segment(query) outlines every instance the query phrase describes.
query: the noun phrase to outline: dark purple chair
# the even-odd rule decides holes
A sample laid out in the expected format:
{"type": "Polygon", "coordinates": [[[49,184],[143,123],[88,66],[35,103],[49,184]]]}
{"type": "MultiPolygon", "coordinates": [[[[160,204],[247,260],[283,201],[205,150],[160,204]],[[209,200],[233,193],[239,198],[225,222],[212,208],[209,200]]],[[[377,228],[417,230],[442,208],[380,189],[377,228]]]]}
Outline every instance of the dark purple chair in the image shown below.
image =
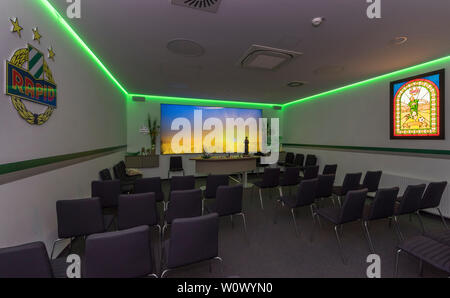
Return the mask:
{"type": "Polygon", "coordinates": [[[175,176],[171,178],[170,183],[170,191],[186,190],[190,190],[195,189],[195,178],[192,174],[188,176],[175,176]]]}
{"type": "Polygon", "coordinates": [[[182,172],[183,176],[185,175],[184,168],[183,170],[182,157],[180,156],[171,156],[170,159],[169,163],[168,178],[170,178],[170,173],[173,172],[182,172]]]}
{"type": "Polygon", "coordinates": [[[421,199],[425,189],[426,185],[424,184],[417,185],[409,185],[406,189],[402,196],[397,199],[394,209],[394,224],[400,241],[403,241],[404,239],[402,232],[401,232],[398,218],[399,216],[409,214],[416,214],[420,218],[418,214],[421,199]]]}
{"type": "MultiPolygon", "coordinates": [[[[449,229],[439,207],[443,194],[447,185],[446,180],[441,182],[433,182],[429,183],[420,201],[419,210],[435,208],[438,212],[441,218],[443,224],[446,229],[449,229]]],[[[425,231],[424,226],[419,213],[417,213],[419,217],[422,227],[423,231],[425,231]]]]}
{"type": "MultiPolygon", "coordinates": [[[[298,189],[296,195],[292,196],[281,196],[280,201],[279,200],[281,206],[287,206],[290,210],[292,216],[295,229],[296,235],[299,236],[299,232],[296,221],[295,210],[298,208],[308,206],[310,207],[312,216],[314,221],[314,211],[313,207],[315,203],[316,192],[318,183],[318,179],[307,179],[309,180],[304,180],[299,184],[298,189]]],[[[275,211],[274,223],[276,223],[276,216],[277,212],[275,211]]]]}
{"type": "Polygon", "coordinates": [[[113,170],[115,179],[120,180],[121,188],[123,193],[131,192],[133,188],[134,183],[136,179],[142,178],[141,174],[137,175],[129,176],[126,171],[126,166],[124,161],[122,160],[117,164],[113,166],[113,170]]]}
{"type": "Polygon", "coordinates": [[[333,174],[329,174],[327,175],[319,175],[317,179],[318,179],[317,188],[315,196],[316,199],[321,201],[325,199],[329,198],[333,196],[333,187],[335,179],[335,175],[333,174]]]}
{"type": "Polygon", "coordinates": [[[216,196],[216,192],[219,186],[228,186],[229,184],[229,180],[228,175],[208,175],[207,178],[206,182],[206,186],[203,186],[199,188],[203,191],[202,211],[203,209],[205,204],[205,200],[208,199],[214,199],[216,196]]]}
{"type": "Polygon", "coordinates": [[[304,163],[304,154],[297,153],[295,156],[294,163],[295,167],[299,167],[299,168],[303,167],[304,163]]]}
{"type": "Polygon", "coordinates": [[[158,203],[162,202],[165,208],[164,195],[164,194],[162,190],[161,178],[159,177],[153,177],[151,178],[145,178],[137,179],[135,182],[134,189],[133,193],[137,194],[144,193],[148,193],[150,192],[155,193],[155,199],[157,203],[158,203]]]}
{"type": "Polygon", "coordinates": [[[267,189],[271,192],[276,188],[279,186],[280,170],[280,168],[266,168],[265,167],[263,176],[261,181],[258,181],[252,184],[258,188],[259,193],[261,208],[262,209],[264,209],[263,205],[262,190],[263,189],[267,189]]]}
{"type": "Polygon", "coordinates": [[[299,178],[300,182],[302,180],[314,179],[318,177],[319,167],[318,165],[314,166],[308,166],[304,167],[303,172],[303,176],[299,178]]]}
{"type": "Polygon", "coordinates": [[[345,265],[346,263],[346,259],[343,253],[341,241],[339,235],[338,228],[340,228],[340,233],[342,233],[342,228],[345,223],[353,222],[362,218],[367,192],[367,189],[361,189],[359,190],[347,191],[342,207],[323,208],[315,210],[315,214],[320,224],[320,217],[334,224],[334,230],[342,260],[345,265]]]}
{"type": "Polygon", "coordinates": [[[164,237],[164,232],[174,219],[179,218],[184,218],[200,216],[202,215],[202,195],[200,189],[193,189],[191,190],[183,190],[175,191],[171,192],[171,199],[168,203],[168,207],[166,211],[165,210],[164,225],[162,230],[162,234],[164,237]]]}
{"type": "Polygon", "coordinates": [[[335,194],[338,198],[339,203],[341,206],[341,198],[346,195],[347,192],[350,191],[354,190],[361,189],[360,184],[362,173],[358,172],[360,173],[349,173],[345,175],[344,180],[342,186],[335,186],[333,189],[333,194],[335,194]]]}
{"type": "Polygon", "coordinates": [[[395,203],[399,190],[398,186],[391,188],[386,188],[377,190],[375,197],[373,201],[365,211],[363,217],[363,225],[366,235],[368,243],[372,253],[376,253],[375,252],[373,244],[368,225],[369,221],[381,219],[390,218],[393,216],[395,203]]]}
{"type": "Polygon", "coordinates": [[[90,278],[132,278],[152,276],[156,277],[150,246],[149,226],[141,226],[120,231],[115,231],[87,236],[85,254],[82,270],[83,277],[90,278]]]}
{"type": "Polygon", "coordinates": [[[104,220],[101,208],[100,199],[96,198],[85,198],[87,199],[60,200],[56,202],[56,207],[58,230],[58,239],[54,241],[50,257],[53,260],[53,254],[56,243],[57,243],[65,239],[70,239],[70,244],[69,248],[71,249],[72,239],[79,237],[87,236],[91,234],[104,232],[105,230],[104,220]]]}
{"type": "Polygon", "coordinates": [[[316,166],[317,164],[317,157],[315,155],[311,154],[307,154],[306,156],[305,163],[303,167],[301,167],[301,171],[303,172],[304,171],[306,167],[311,166],[316,166]]]}
{"type": "Polygon", "coordinates": [[[243,190],[243,186],[240,184],[236,185],[230,186],[219,186],[217,189],[216,200],[208,204],[206,208],[209,213],[217,213],[220,217],[225,216],[230,216],[231,222],[233,228],[233,215],[237,215],[242,216],[244,228],[244,231],[247,232],[246,221],[245,215],[242,210],[243,190]]]}
{"type": "Polygon", "coordinates": [[[156,206],[155,193],[151,192],[152,193],[133,194],[127,195],[123,195],[119,196],[118,213],[118,229],[122,230],[144,225],[151,227],[156,227],[161,234],[161,227],[159,224],[158,215],[156,206]]]}
{"type": "Polygon", "coordinates": [[[322,175],[328,175],[333,174],[331,175],[336,175],[337,169],[337,164],[333,164],[329,165],[325,165],[322,172],[322,175]]]}
{"type": "Polygon", "coordinates": [[[288,167],[280,179],[279,184],[280,195],[282,196],[283,194],[283,187],[290,187],[299,184],[299,178],[300,168],[298,167],[288,167]]]}
{"type": "Polygon", "coordinates": [[[163,263],[166,268],[162,271],[161,278],[165,277],[170,272],[177,268],[196,263],[206,261],[210,261],[210,271],[211,269],[211,261],[219,261],[222,265],[222,260],[218,255],[219,218],[217,213],[213,213],[207,215],[189,218],[180,218],[173,221],[170,240],[165,241],[164,246],[165,257],[163,259],[163,263]]]}
{"type": "Polygon", "coordinates": [[[376,193],[378,189],[382,174],[382,171],[367,171],[364,178],[363,183],[359,187],[368,189],[368,198],[374,198],[376,193]]]}
{"type": "Polygon", "coordinates": [[[0,278],[50,278],[54,277],[51,265],[44,242],[32,242],[34,243],[25,244],[17,246],[0,249],[0,278]]]}
{"type": "Polygon", "coordinates": [[[113,180],[109,169],[107,168],[104,169],[99,172],[99,176],[102,181],[111,180],[113,180]]]}
{"type": "Polygon", "coordinates": [[[278,162],[278,165],[283,166],[287,166],[285,167],[292,165],[293,165],[294,161],[294,153],[290,152],[287,152],[285,158],[285,160],[283,161],[278,162]]]}
{"type": "Polygon", "coordinates": [[[112,209],[110,210],[117,209],[118,197],[121,193],[121,188],[119,180],[112,180],[108,181],[92,181],[91,186],[91,197],[99,197],[102,209],[107,209],[105,210],[112,209]]]}

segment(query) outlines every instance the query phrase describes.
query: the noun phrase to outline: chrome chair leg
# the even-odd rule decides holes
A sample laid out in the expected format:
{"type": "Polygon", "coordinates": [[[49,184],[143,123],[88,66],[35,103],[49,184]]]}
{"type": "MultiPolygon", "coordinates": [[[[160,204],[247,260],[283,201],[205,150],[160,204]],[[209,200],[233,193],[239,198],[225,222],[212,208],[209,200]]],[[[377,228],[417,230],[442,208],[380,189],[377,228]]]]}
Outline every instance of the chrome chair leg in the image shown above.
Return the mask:
{"type": "Polygon", "coordinates": [[[282,186],[277,187],[279,188],[279,193],[281,198],[283,195],[282,186]]]}
{"type": "Polygon", "coordinates": [[[60,242],[66,239],[57,238],[59,239],[54,240],[52,247],[50,258],[51,261],[53,259],[53,255],[56,243],[60,242]]]}
{"type": "Polygon", "coordinates": [[[220,269],[222,274],[224,273],[223,260],[221,257],[217,256],[213,258],[214,260],[218,261],[220,265],[220,269]]]}
{"type": "Polygon", "coordinates": [[[242,217],[243,221],[243,225],[245,234],[247,234],[246,218],[244,213],[238,213],[237,215],[243,216],[242,217]]]}
{"type": "Polygon", "coordinates": [[[162,278],[166,277],[164,276],[168,274],[166,273],[169,273],[171,271],[173,270],[171,269],[165,269],[161,274],[161,278],[162,278]]]}
{"type": "Polygon", "coordinates": [[[292,208],[291,207],[291,212],[292,216],[295,229],[296,234],[297,238],[299,235],[299,231],[297,226],[295,214],[295,210],[292,208]]]}
{"type": "Polygon", "coordinates": [[[416,211],[416,214],[419,220],[419,221],[422,231],[423,235],[425,233],[425,229],[421,216],[419,211],[416,211]]]}
{"type": "Polygon", "coordinates": [[[342,260],[344,265],[346,265],[346,263],[347,263],[343,252],[342,245],[339,235],[338,228],[337,224],[336,226],[335,224],[334,228],[337,241],[341,257],[342,260]]]}
{"type": "Polygon", "coordinates": [[[261,209],[264,209],[263,203],[262,192],[261,188],[257,189],[259,190],[259,194],[260,200],[261,209]]]}
{"type": "Polygon", "coordinates": [[[439,207],[436,208],[441,218],[443,224],[446,229],[449,229],[446,222],[445,218],[443,216],[439,207]]]}
{"type": "Polygon", "coordinates": [[[398,275],[398,270],[399,260],[399,256],[402,250],[400,249],[399,248],[396,252],[395,263],[394,273],[394,277],[395,279],[398,275]]]}
{"type": "Polygon", "coordinates": [[[398,238],[401,243],[404,239],[403,235],[400,230],[399,222],[397,216],[394,216],[394,226],[396,230],[398,238]]]}
{"type": "Polygon", "coordinates": [[[364,232],[365,232],[366,237],[368,241],[370,249],[372,253],[376,253],[375,252],[373,244],[369,230],[367,221],[363,221],[362,223],[364,232]]]}

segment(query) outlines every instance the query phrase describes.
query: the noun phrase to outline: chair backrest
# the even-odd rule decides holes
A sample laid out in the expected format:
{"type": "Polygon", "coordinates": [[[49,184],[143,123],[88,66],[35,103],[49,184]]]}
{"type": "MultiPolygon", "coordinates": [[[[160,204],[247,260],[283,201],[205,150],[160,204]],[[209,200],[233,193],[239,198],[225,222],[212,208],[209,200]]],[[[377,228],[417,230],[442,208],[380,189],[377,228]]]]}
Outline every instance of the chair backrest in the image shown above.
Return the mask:
{"type": "Polygon", "coordinates": [[[300,167],[302,167],[304,163],[304,154],[297,153],[295,156],[295,158],[294,162],[295,166],[300,167]]]}
{"type": "Polygon", "coordinates": [[[316,198],[327,198],[332,196],[334,182],[335,180],[335,175],[333,174],[330,174],[326,175],[320,175],[318,176],[318,180],[316,194],[316,198]]]}
{"type": "Polygon", "coordinates": [[[62,239],[67,238],[90,235],[96,233],[100,233],[104,231],[103,217],[99,198],[88,198],[84,199],[62,200],[56,201],[56,208],[58,228],[58,237],[62,239]]]}
{"type": "Polygon", "coordinates": [[[398,208],[396,213],[400,215],[401,214],[406,214],[416,212],[420,207],[420,201],[421,199],[426,186],[425,184],[421,184],[417,185],[408,185],[403,195],[400,200],[400,204],[398,208]]]}
{"type": "Polygon", "coordinates": [[[126,195],[120,195],[118,205],[118,228],[121,230],[144,225],[153,226],[158,224],[158,219],[155,193],[151,192],[151,193],[134,194],[126,195]]]}
{"type": "Polygon", "coordinates": [[[208,175],[206,183],[206,187],[204,195],[207,198],[212,198],[216,197],[216,192],[218,187],[224,185],[228,185],[229,183],[228,175],[208,175]]]}
{"type": "Polygon", "coordinates": [[[360,182],[362,174],[362,173],[358,172],[360,173],[349,173],[345,175],[344,180],[342,186],[343,193],[345,194],[349,191],[354,190],[356,190],[360,188],[360,182]]]}
{"type": "Polygon", "coordinates": [[[195,177],[192,175],[188,176],[174,176],[171,178],[170,185],[170,189],[172,193],[172,191],[183,190],[190,190],[195,188],[195,177]]]}
{"type": "Polygon", "coordinates": [[[91,197],[99,197],[102,208],[113,207],[117,207],[118,197],[121,193],[121,186],[119,180],[112,180],[108,181],[92,181],[91,186],[91,197]]]}
{"type": "Polygon", "coordinates": [[[305,206],[313,204],[316,197],[316,193],[318,182],[318,178],[314,179],[302,180],[299,185],[298,188],[296,195],[296,206],[305,206]]]}
{"type": "Polygon", "coordinates": [[[347,191],[342,207],[339,219],[339,223],[341,224],[354,221],[360,219],[362,216],[366,198],[367,196],[367,189],[362,189],[358,190],[347,191]]]}
{"type": "Polygon", "coordinates": [[[323,170],[322,173],[323,175],[327,175],[331,174],[336,175],[337,168],[337,164],[333,164],[329,165],[325,165],[323,170]]]}
{"type": "Polygon", "coordinates": [[[304,170],[304,179],[312,179],[317,178],[319,170],[319,166],[317,165],[313,166],[306,166],[304,170]]]}
{"type": "Polygon", "coordinates": [[[84,261],[82,268],[82,276],[88,278],[130,278],[143,277],[153,273],[154,265],[152,261],[150,245],[149,226],[141,226],[125,230],[109,232],[87,236],[84,261]]]}
{"type": "Polygon", "coordinates": [[[285,172],[283,176],[283,185],[287,186],[291,185],[295,185],[298,183],[300,168],[298,167],[289,167],[285,169],[285,172]]]}
{"type": "Polygon", "coordinates": [[[35,242],[22,245],[0,249],[0,278],[49,278],[53,277],[53,274],[47,251],[43,242],[35,242]]]}
{"type": "Polygon", "coordinates": [[[120,162],[113,166],[113,168],[115,179],[123,180],[126,176],[126,167],[124,162],[122,161],[120,161],[120,162]]]}
{"type": "Polygon", "coordinates": [[[151,192],[158,193],[162,193],[161,177],[152,177],[150,178],[144,178],[136,179],[134,183],[134,187],[133,189],[134,193],[146,193],[151,192]]]}
{"type": "Polygon", "coordinates": [[[279,185],[280,169],[281,168],[265,168],[264,171],[262,181],[262,186],[265,187],[275,187],[279,185]]]}
{"type": "Polygon", "coordinates": [[[183,218],[174,220],[171,230],[169,251],[167,261],[167,267],[170,269],[211,259],[218,256],[218,243],[219,221],[217,212],[208,215],[189,218],[183,218]]]}
{"type": "Polygon", "coordinates": [[[441,182],[433,182],[429,183],[426,189],[420,202],[420,209],[435,208],[439,206],[442,198],[443,192],[444,192],[447,185],[447,181],[443,181],[441,182]]]}
{"type": "Polygon", "coordinates": [[[235,214],[243,212],[242,211],[243,187],[240,183],[239,185],[227,186],[220,186],[217,188],[216,201],[217,207],[215,211],[220,215],[218,216],[223,216],[235,214]]]}
{"type": "Polygon", "coordinates": [[[165,221],[170,224],[174,219],[179,218],[183,218],[200,216],[202,213],[202,204],[201,189],[194,189],[192,190],[185,190],[175,191],[171,192],[171,198],[168,204],[168,209],[166,213],[165,221]]]}
{"type": "Polygon", "coordinates": [[[317,162],[317,158],[316,156],[311,154],[307,154],[305,162],[305,167],[308,166],[315,166],[317,162]]]}
{"type": "Polygon", "coordinates": [[[182,157],[180,156],[172,156],[170,157],[170,161],[169,170],[172,171],[177,171],[183,169],[182,161],[182,157]]]}
{"type": "Polygon", "coordinates": [[[112,180],[112,177],[109,169],[106,168],[102,170],[99,173],[100,179],[103,181],[108,180],[112,180]]]}
{"type": "Polygon", "coordinates": [[[285,160],[285,164],[293,164],[294,162],[294,160],[295,156],[293,152],[287,152],[286,155],[285,160]]]}
{"type": "Polygon", "coordinates": [[[378,189],[370,209],[367,219],[372,220],[378,219],[385,218],[392,216],[394,212],[395,201],[396,201],[398,195],[399,189],[397,186],[392,188],[388,188],[378,189]]]}
{"type": "Polygon", "coordinates": [[[377,191],[380,181],[382,175],[382,171],[367,171],[363,181],[363,188],[367,188],[368,190],[368,192],[373,192],[377,191]]]}

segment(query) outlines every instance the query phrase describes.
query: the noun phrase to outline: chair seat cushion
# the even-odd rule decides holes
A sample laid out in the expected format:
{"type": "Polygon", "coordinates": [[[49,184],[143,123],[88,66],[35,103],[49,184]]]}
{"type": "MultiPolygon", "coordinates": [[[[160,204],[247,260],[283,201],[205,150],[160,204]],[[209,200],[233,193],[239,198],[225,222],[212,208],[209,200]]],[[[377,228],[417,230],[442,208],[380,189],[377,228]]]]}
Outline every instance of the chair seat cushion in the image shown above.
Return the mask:
{"type": "Polygon", "coordinates": [[[335,224],[340,224],[339,220],[341,209],[339,208],[322,208],[317,210],[317,214],[321,216],[327,220],[335,224]]]}
{"type": "Polygon", "coordinates": [[[450,230],[444,230],[446,231],[430,232],[425,233],[425,236],[434,240],[450,247],[450,230]]]}
{"type": "Polygon", "coordinates": [[[412,238],[411,238],[398,245],[398,248],[436,267],[437,268],[450,273],[450,246],[445,245],[433,239],[423,236],[417,236],[412,238]]]}
{"type": "Polygon", "coordinates": [[[334,186],[333,189],[333,193],[339,196],[341,196],[345,195],[345,193],[342,187],[343,186],[334,186]]]}

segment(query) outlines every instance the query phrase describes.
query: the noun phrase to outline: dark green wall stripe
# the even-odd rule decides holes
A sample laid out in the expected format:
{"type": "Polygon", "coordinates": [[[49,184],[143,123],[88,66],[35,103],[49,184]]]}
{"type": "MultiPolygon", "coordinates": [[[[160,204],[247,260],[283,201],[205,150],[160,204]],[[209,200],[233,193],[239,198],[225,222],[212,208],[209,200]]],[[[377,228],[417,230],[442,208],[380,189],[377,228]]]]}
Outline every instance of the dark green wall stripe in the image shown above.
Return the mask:
{"type": "Polygon", "coordinates": [[[443,155],[447,156],[450,155],[450,150],[423,149],[403,148],[381,147],[374,147],[352,146],[325,145],[309,144],[282,143],[282,145],[286,147],[301,147],[323,149],[330,149],[348,151],[367,151],[389,153],[398,153],[415,154],[426,155],[443,155]]]}
{"type": "Polygon", "coordinates": [[[90,156],[105,153],[112,152],[127,147],[127,145],[121,145],[117,146],[104,148],[86,151],[67,154],[54,156],[23,161],[4,164],[0,164],[0,175],[2,175],[15,172],[29,169],[37,167],[56,163],[90,156]]]}

